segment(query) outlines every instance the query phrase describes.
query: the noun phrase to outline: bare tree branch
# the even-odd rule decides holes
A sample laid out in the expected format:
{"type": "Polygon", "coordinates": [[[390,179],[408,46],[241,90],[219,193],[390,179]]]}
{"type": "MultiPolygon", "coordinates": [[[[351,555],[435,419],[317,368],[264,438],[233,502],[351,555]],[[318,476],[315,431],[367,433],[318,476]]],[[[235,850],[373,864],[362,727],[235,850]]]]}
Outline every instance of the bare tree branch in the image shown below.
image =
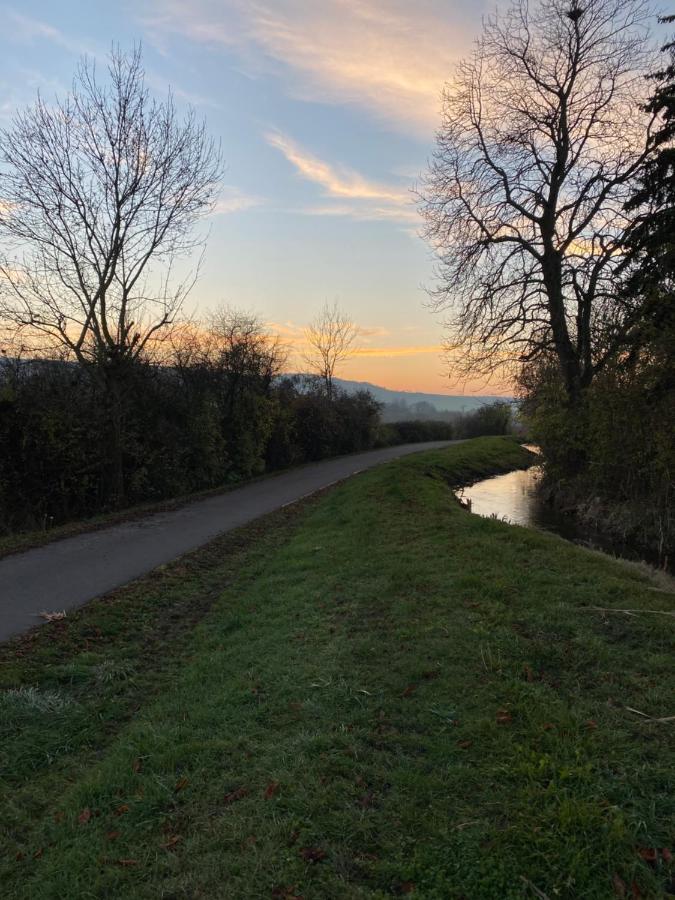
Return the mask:
{"type": "Polygon", "coordinates": [[[644,110],[647,87],[644,76],[657,58],[648,33],[652,12],[646,0],[514,0],[506,12],[487,21],[472,58],[462,62],[444,93],[443,115],[435,152],[421,191],[421,211],[425,221],[425,235],[438,256],[438,285],[430,294],[433,308],[450,313],[449,324],[455,365],[466,374],[490,374],[554,349],[571,401],[586,387],[620,341],[631,312],[616,300],[616,284],[624,235],[630,223],[625,207],[636,175],[649,153],[654,116],[644,110]]]}
{"type": "Polygon", "coordinates": [[[0,261],[3,290],[2,316],[36,352],[64,348],[81,363],[101,367],[135,359],[175,318],[194,281],[194,272],[177,281],[168,278],[179,258],[188,258],[204,241],[193,228],[211,208],[220,176],[220,153],[192,111],[180,118],[170,95],[163,103],[151,99],[146,87],[139,48],[127,55],[115,49],[111,54],[106,85],[99,83],[94,65],[85,59],[79,66],[70,95],[51,106],[40,96],[33,107],[17,114],[10,129],[0,132],[0,196],[2,200],[0,230],[9,250],[0,261]]]}
{"type": "Polygon", "coordinates": [[[359,331],[351,319],[341,312],[336,301],[331,304],[326,302],[320,314],[305,330],[305,339],[310,349],[302,355],[309,369],[323,380],[328,398],[333,395],[333,381],[337,367],[354,352],[359,331]]]}

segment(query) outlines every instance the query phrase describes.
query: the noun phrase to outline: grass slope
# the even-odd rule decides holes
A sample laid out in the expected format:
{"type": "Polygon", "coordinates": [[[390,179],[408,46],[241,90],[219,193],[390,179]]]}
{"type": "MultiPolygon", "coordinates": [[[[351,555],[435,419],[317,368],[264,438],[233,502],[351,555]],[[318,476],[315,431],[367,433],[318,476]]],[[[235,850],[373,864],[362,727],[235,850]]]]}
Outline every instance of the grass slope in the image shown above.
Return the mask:
{"type": "Polygon", "coordinates": [[[674,619],[652,611],[672,609],[672,595],[658,591],[640,571],[534,531],[472,516],[454,503],[448,485],[527,463],[526,452],[506,439],[479,439],[438,452],[416,455],[355,477],[322,497],[269,517],[1,650],[2,884],[4,898],[379,898],[406,894],[427,898],[555,898],[663,897],[671,883],[669,852],[675,835],[672,783],[673,723],[653,720],[672,715],[674,619]]]}

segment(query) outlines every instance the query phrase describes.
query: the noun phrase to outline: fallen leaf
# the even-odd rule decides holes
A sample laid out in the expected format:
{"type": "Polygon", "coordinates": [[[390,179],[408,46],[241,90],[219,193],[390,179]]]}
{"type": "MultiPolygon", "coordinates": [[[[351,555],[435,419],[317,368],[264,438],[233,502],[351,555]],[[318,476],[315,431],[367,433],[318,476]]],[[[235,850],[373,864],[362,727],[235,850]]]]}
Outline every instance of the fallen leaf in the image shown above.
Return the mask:
{"type": "Polygon", "coordinates": [[[404,690],[401,697],[410,697],[416,690],[418,685],[413,684],[409,684],[404,690]]]}
{"type": "Polygon", "coordinates": [[[242,799],[249,794],[249,790],[245,787],[241,787],[225,795],[224,799],[224,803],[227,805],[242,799]]]}
{"type": "Polygon", "coordinates": [[[270,799],[276,795],[280,786],[279,782],[273,782],[275,781],[269,783],[264,793],[265,799],[270,799]]]}
{"type": "Polygon", "coordinates": [[[638,852],[639,856],[647,863],[653,866],[657,865],[658,859],[658,854],[656,848],[647,848],[639,847],[638,852]]]}
{"type": "Polygon", "coordinates": [[[123,867],[130,867],[134,866],[138,864],[138,860],[134,859],[126,858],[122,858],[117,860],[117,864],[123,867]]]}
{"type": "Polygon", "coordinates": [[[186,788],[189,784],[189,780],[187,777],[183,777],[178,780],[175,786],[174,790],[177,792],[182,790],[186,788]]]}
{"type": "Polygon", "coordinates": [[[34,852],[33,857],[35,859],[39,859],[43,856],[44,850],[44,848],[40,848],[34,852]]]}
{"type": "Polygon", "coordinates": [[[42,618],[49,622],[55,621],[62,620],[66,618],[66,610],[59,611],[55,611],[51,612],[43,610],[39,614],[42,618]]]}
{"type": "Polygon", "coordinates": [[[316,863],[322,861],[327,857],[327,853],[323,849],[312,847],[305,847],[300,849],[299,853],[306,862],[311,863],[316,863]]]}
{"type": "Polygon", "coordinates": [[[551,730],[555,728],[555,726],[551,723],[546,723],[541,727],[546,731],[551,730]]]}
{"type": "Polygon", "coordinates": [[[461,748],[462,749],[467,749],[472,746],[472,741],[468,740],[462,740],[457,742],[457,746],[461,748]]]}
{"type": "Polygon", "coordinates": [[[90,808],[84,808],[78,817],[78,821],[80,824],[84,824],[88,823],[91,818],[92,814],[90,808]]]}
{"type": "Polygon", "coordinates": [[[617,873],[614,873],[612,877],[612,883],[615,895],[622,898],[626,896],[626,884],[620,877],[617,873]]]}
{"type": "Polygon", "coordinates": [[[510,713],[506,710],[498,710],[496,718],[497,724],[504,725],[510,724],[512,721],[512,717],[510,713]]]}
{"type": "Polygon", "coordinates": [[[130,807],[126,804],[122,804],[114,810],[114,815],[118,817],[125,814],[129,812],[130,807]]]}
{"type": "Polygon", "coordinates": [[[272,889],[272,896],[273,900],[303,900],[303,896],[295,893],[296,887],[295,885],[292,886],[278,886],[272,889]]]}
{"type": "Polygon", "coordinates": [[[182,840],[181,836],[177,835],[173,835],[165,842],[161,843],[161,847],[168,850],[175,848],[178,843],[182,840]]]}
{"type": "Polygon", "coordinates": [[[113,830],[106,833],[106,839],[111,841],[115,840],[120,836],[121,832],[116,830],[113,830]]]}
{"type": "Polygon", "coordinates": [[[588,719],[586,723],[586,727],[590,730],[595,730],[597,727],[597,722],[592,719],[588,719]]]}

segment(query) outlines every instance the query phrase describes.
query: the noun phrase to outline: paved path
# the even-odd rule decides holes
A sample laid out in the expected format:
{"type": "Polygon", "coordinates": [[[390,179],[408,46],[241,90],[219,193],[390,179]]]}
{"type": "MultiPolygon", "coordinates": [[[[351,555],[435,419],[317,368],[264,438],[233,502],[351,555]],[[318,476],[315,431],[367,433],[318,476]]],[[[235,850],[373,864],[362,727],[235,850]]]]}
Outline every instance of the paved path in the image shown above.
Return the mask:
{"type": "Polygon", "coordinates": [[[155,514],[142,519],[56,541],[47,545],[0,559],[0,641],[19,634],[40,623],[39,612],[75,608],[154,569],[159,566],[206,543],[217,535],[245,524],[360,471],[411,453],[448,446],[449,441],[402,445],[311,464],[267,478],[220,495],[194,502],[172,511],[155,514]]]}

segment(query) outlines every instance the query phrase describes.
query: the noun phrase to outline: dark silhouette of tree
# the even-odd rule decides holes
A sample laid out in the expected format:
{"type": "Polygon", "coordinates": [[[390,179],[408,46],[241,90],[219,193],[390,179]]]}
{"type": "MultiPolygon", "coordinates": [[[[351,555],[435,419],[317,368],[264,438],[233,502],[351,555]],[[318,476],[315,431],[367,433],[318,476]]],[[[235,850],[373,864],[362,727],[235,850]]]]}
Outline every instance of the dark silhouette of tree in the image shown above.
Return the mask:
{"type": "Polygon", "coordinates": [[[491,374],[509,365],[520,365],[552,352],[560,369],[568,401],[575,407],[587,386],[617,350],[637,312],[638,300],[628,295],[617,296],[617,276],[623,242],[632,217],[625,207],[637,174],[652,150],[651,128],[656,112],[645,109],[646,91],[644,75],[655,57],[649,38],[650,8],[641,0],[515,0],[508,9],[487,21],[472,58],[461,63],[453,80],[446,86],[436,149],[421,192],[426,237],[438,255],[438,285],[430,295],[436,309],[450,312],[450,355],[462,373],[491,374]]]}
{"type": "Polygon", "coordinates": [[[180,117],[170,96],[162,103],[151,98],[145,85],[140,48],[128,54],[115,49],[110,56],[107,84],[100,83],[94,65],[85,59],[78,68],[70,95],[49,104],[40,96],[33,107],[17,114],[10,128],[0,131],[0,198],[0,232],[8,250],[0,263],[3,286],[0,316],[12,330],[14,342],[35,355],[58,352],[89,368],[105,394],[110,422],[111,492],[118,504],[123,501],[123,414],[126,377],[129,367],[150,351],[175,320],[196,275],[194,270],[177,280],[173,276],[177,262],[198,250],[204,239],[193,230],[200,218],[211,209],[220,176],[220,152],[192,111],[180,117]]]}
{"type": "Polygon", "coordinates": [[[326,303],[318,317],[305,329],[305,338],[309,348],[304,355],[304,359],[310,371],[319,376],[324,384],[327,397],[331,399],[333,392],[333,381],[338,366],[354,352],[354,345],[358,335],[358,327],[339,309],[339,305],[335,302],[331,304],[326,303]]]}

